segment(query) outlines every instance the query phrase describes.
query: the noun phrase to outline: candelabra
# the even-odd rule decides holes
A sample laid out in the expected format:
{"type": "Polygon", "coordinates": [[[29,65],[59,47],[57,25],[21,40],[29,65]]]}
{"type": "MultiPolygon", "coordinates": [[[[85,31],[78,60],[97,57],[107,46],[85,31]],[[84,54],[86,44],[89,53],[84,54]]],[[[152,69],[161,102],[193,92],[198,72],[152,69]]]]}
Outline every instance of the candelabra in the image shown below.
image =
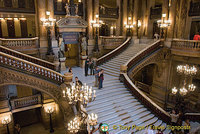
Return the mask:
{"type": "Polygon", "coordinates": [[[50,106],[45,109],[48,114],[49,114],[50,122],[50,133],[53,133],[54,132],[52,120],[52,113],[54,112],[54,108],[51,106],[50,106]]]}
{"type": "Polygon", "coordinates": [[[97,120],[98,118],[97,114],[92,113],[88,115],[88,122],[90,126],[95,126],[97,124],[97,120]]]}
{"type": "Polygon", "coordinates": [[[96,96],[96,91],[91,89],[93,88],[88,86],[87,87],[86,82],[82,87],[78,86],[77,87],[74,83],[71,87],[72,88],[67,87],[66,90],[63,90],[63,97],[67,97],[69,100],[69,104],[75,104],[79,101],[80,102],[84,105],[87,106],[88,103],[95,100],[96,96]]]}
{"type": "Polygon", "coordinates": [[[43,27],[44,25],[47,29],[47,33],[48,43],[48,50],[47,55],[54,55],[52,47],[51,30],[50,30],[54,25],[54,21],[55,23],[56,19],[50,18],[50,12],[48,11],[46,11],[46,16],[48,16],[47,20],[46,18],[42,18],[40,19],[43,24],[43,27]]]}
{"type": "Polygon", "coordinates": [[[78,118],[79,117],[76,117],[68,123],[68,130],[72,133],[77,133],[79,131],[80,127],[80,122],[78,118]]]}
{"type": "Polygon", "coordinates": [[[94,51],[97,52],[99,51],[98,42],[98,32],[99,26],[100,28],[102,24],[104,24],[102,20],[99,20],[99,15],[97,14],[96,16],[95,14],[96,20],[94,20],[90,21],[90,22],[92,26],[92,27],[96,29],[95,38],[95,46],[94,51]]]}
{"type": "Polygon", "coordinates": [[[7,134],[10,134],[9,127],[10,126],[8,126],[11,121],[11,119],[10,114],[9,116],[5,116],[2,120],[2,124],[5,125],[6,125],[7,130],[7,134]]]}
{"type": "Polygon", "coordinates": [[[135,26],[131,24],[131,17],[128,17],[128,23],[126,22],[124,22],[124,25],[127,30],[128,31],[126,35],[129,36],[131,36],[131,29],[135,26]]]}

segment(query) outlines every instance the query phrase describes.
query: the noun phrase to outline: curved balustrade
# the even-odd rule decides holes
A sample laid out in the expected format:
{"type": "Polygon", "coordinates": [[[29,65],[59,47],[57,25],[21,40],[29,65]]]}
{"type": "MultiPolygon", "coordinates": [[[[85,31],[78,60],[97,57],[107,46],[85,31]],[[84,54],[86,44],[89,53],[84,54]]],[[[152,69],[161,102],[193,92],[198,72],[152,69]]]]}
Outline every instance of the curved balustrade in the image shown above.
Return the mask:
{"type": "Polygon", "coordinates": [[[98,59],[97,60],[97,65],[99,65],[109,60],[121,52],[127,47],[128,47],[129,43],[130,45],[131,37],[128,37],[126,41],[121,45],[112,51],[98,59]]]}
{"type": "Polygon", "coordinates": [[[161,46],[161,41],[159,40],[155,42],[151,45],[143,50],[133,57],[125,64],[123,65],[126,66],[127,66],[127,70],[129,70],[140,61],[146,57],[153,52],[154,52],[160,48],[161,46]]]}
{"type": "Polygon", "coordinates": [[[177,39],[173,39],[172,42],[171,49],[172,47],[172,54],[182,55],[185,56],[189,56],[200,57],[200,41],[190,40],[177,39]]]}
{"type": "MultiPolygon", "coordinates": [[[[148,108],[155,114],[159,117],[164,121],[167,123],[171,122],[170,121],[170,115],[168,113],[155,103],[148,97],[139,89],[135,86],[128,76],[127,73],[121,73],[120,76],[124,82],[124,83],[130,90],[134,95],[135,96],[148,108]]],[[[154,52],[160,48],[161,48],[161,41],[159,40],[157,41],[145,49],[140,52],[135,56],[132,58],[125,64],[122,66],[127,66],[127,71],[128,71],[139,62],[145,58],[145,57],[154,52]]]]}
{"type": "Polygon", "coordinates": [[[36,64],[30,62],[19,58],[17,58],[13,56],[0,52],[0,65],[11,68],[14,70],[19,70],[25,72],[23,73],[28,73],[30,75],[35,75],[41,77],[42,77],[46,80],[52,81],[53,82],[57,84],[59,84],[63,83],[63,76],[59,73],[56,72],[52,70],[36,64]]]}
{"type": "Polygon", "coordinates": [[[22,53],[8,48],[4,47],[0,45],[0,52],[2,52],[16,57],[21,59],[26,60],[33,63],[43,66],[50,69],[55,70],[55,66],[54,64],[44,60],[33,57],[22,53]]]}

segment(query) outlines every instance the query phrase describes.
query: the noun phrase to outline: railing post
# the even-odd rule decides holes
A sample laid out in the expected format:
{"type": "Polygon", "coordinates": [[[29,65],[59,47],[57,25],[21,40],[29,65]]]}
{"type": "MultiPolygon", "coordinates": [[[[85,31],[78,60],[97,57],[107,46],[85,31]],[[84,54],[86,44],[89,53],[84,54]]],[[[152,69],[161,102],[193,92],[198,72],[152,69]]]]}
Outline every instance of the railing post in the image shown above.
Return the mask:
{"type": "Polygon", "coordinates": [[[120,73],[127,73],[127,65],[121,65],[120,68],[120,73]]]}

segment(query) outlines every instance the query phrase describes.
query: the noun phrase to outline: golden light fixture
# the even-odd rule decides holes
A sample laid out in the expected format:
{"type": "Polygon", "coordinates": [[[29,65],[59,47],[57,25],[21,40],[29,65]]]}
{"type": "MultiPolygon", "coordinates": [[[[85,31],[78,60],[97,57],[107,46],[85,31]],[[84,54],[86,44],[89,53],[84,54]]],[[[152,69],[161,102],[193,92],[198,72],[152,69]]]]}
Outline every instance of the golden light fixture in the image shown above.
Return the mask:
{"type": "Polygon", "coordinates": [[[171,24],[171,20],[166,20],[165,17],[166,19],[166,14],[162,14],[162,19],[157,21],[159,27],[164,28],[166,28],[170,26],[171,24]]]}
{"type": "Polygon", "coordinates": [[[80,122],[78,118],[79,117],[76,117],[68,123],[68,130],[72,133],[77,133],[79,131],[80,127],[80,122]]]}
{"type": "Polygon", "coordinates": [[[97,114],[92,113],[88,115],[88,121],[90,126],[94,126],[98,124],[97,123],[98,118],[97,114]]]}

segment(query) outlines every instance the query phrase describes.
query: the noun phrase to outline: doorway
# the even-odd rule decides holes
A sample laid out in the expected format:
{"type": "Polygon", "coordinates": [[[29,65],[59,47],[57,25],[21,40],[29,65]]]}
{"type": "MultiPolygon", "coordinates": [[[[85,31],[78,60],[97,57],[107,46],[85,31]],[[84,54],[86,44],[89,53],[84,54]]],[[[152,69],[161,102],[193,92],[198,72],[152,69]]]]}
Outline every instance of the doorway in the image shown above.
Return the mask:
{"type": "Polygon", "coordinates": [[[14,21],[12,20],[7,20],[8,34],[8,35],[10,38],[14,38],[15,36],[15,32],[14,21]]]}
{"type": "Polygon", "coordinates": [[[76,44],[65,44],[65,52],[66,62],[66,66],[69,67],[78,66],[79,64],[79,47],[78,46],[80,45],[76,44]]]}

